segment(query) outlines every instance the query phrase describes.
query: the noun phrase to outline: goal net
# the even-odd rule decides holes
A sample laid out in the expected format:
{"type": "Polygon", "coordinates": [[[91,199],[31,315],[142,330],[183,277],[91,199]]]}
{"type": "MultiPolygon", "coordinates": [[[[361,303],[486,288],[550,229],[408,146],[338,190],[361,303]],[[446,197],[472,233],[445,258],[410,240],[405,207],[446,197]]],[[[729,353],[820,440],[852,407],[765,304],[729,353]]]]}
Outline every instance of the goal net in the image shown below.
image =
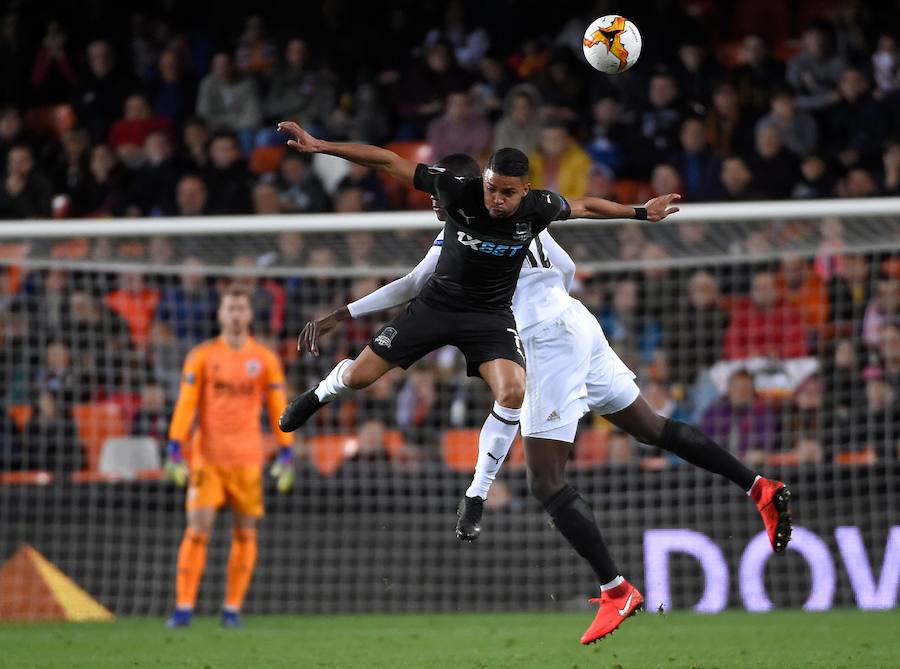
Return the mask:
{"type": "MultiPolygon", "coordinates": [[[[621,570],[645,592],[648,606],[714,612],[726,607],[887,608],[897,605],[900,566],[900,200],[686,206],[672,223],[568,222],[552,226],[553,235],[579,265],[573,292],[599,320],[615,350],[636,374],[645,397],[661,414],[694,423],[763,474],[789,482],[795,494],[795,532],[790,551],[772,560],[753,504],[734,486],[618,432],[597,415],[583,418],[569,466],[569,479],[589,499],[621,570]]],[[[219,291],[232,280],[244,283],[253,294],[255,336],[280,354],[293,395],[318,382],[338,360],[358,354],[389,313],[348,322],[322,340],[320,357],[298,356],[294,341],[303,324],[406,273],[426,252],[440,227],[428,213],[374,215],[7,223],[0,228],[0,373],[3,393],[0,432],[0,564],[27,543],[117,615],[161,615],[173,605],[175,558],[184,522],[184,492],[161,478],[161,459],[184,356],[193,345],[217,334],[215,315],[219,291]]],[[[459,352],[446,348],[321,411],[295,438],[297,481],[293,494],[280,497],[268,481],[258,565],[245,609],[254,613],[301,612],[557,609],[582,607],[597,590],[591,571],[552,528],[527,487],[522,446],[516,443],[489,497],[480,540],[469,546],[454,537],[455,506],[466,488],[476,459],[478,431],[492,402],[482,381],[468,378],[459,352]]],[[[215,612],[222,598],[231,518],[224,512],[213,535],[198,608],[215,612]]],[[[37,585],[10,590],[8,572],[0,597],[25,614],[44,605],[37,585]]]]}

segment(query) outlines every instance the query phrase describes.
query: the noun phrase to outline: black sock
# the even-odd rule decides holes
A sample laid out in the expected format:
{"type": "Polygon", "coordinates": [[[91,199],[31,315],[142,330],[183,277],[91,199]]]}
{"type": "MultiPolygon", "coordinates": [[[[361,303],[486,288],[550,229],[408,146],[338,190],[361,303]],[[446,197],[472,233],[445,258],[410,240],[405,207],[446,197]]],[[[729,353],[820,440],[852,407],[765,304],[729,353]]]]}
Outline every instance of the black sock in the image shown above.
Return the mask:
{"type": "Polygon", "coordinates": [[[713,473],[719,474],[740,486],[743,491],[749,491],[757,474],[747,468],[734,456],[693,426],[669,418],[664,425],[659,447],[677,455],[686,461],[713,473]]]}
{"type": "Polygon", "coordinates": [[[551,497],[542,502],[545,509],[551,517],[556,527],[578,553],[590,563],[601,585],[610,582],[620,574],[603,539],[590,507],[581,495],[570,485],[566,485],[551,497]]]}

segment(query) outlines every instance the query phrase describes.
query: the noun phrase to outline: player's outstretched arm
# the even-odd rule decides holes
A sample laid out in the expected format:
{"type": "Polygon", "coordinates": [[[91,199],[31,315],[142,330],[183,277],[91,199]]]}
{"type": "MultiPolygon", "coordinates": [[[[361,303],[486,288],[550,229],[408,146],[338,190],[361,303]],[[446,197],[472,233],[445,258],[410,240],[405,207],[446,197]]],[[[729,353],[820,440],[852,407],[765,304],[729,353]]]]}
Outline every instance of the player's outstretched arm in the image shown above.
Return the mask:
{"type": "Polygon", "coordinates": [[[339,143],[322,140],[314,137],[296,123],[291,121],[283,121],[278,124],[277,129],[292,136],[286,145],[302,153],[322,153],[339,157],[355,163],[383,171],[398,179],[412,184],[417,163],[404,158],[389,150],[371,145],[350,143],[339,143]]]}
{"type": "Polygon", "coordinates": [[[308,351],[316,357],[319,353],[317,344],[319,338],[333,329],[342,321],[377,312],[404,304],[416,296],[435,269],[441,248],[436,243],[410,273],[389,283],[348,305],[337,309],[321,319],[309,322],[305,325],[298,338],[297,350],[302,353],[308,351]]]}
{"type": "Polygon", "coordinates": [[[571,212],[569,218],[608,219],[628,219],[647,220],[653,222],[660,221],[670,215],[679,211],[678,206],[671,206],[673,202],[679,200],[681,196],[674,193],[652,198],[642,207],[633,207],[612,202],[601,198],[591,197],[576,198],[569,201],[571,212]]]}

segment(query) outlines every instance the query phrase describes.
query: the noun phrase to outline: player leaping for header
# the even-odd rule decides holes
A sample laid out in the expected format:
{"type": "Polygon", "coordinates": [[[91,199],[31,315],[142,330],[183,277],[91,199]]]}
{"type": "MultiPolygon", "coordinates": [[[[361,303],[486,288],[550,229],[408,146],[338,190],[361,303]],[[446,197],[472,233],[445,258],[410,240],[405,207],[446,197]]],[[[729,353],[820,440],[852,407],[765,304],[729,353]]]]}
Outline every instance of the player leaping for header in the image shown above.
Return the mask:
{"type": "MultiPolygon", "coordinates": [[[[592,643],[613,631],[644,602],[641,594],[618,573],[587,502],[565,481],[564,472],[580,417],[589,410],[599,414],[644,443],[659,446],[708,471],[720,474],[740,486],[756,503],[764,521],[773,550],[783,552],[790,538],[789,491],[779,482],[761,478],[693,427],[657,415],[640,395],[632,373],[610,347],[597,320],[581,303],[567,294],[576,270],[573,261],[545,230],[531,242],[511,304],[529,363],[522,422],[529,485],[566,539],[592,566],[601,585],[600,608],[594,621],[582,637],[582,643],[592,643]]],[[[301,348],[316,352],[318,337],[334,328],[340,321],[396,306],[411,300],[436,269],[444,235],[442,231],[423,260],[409,274],[336,311],[321,320],[306,324],[300,339],[301,348]]],[[[456,535],[465,540],[477,539],[483,503],[493,480],[512,443],[512,438],[502,441],[482,434],[474,479],[461,504],[456,535]]],[[[437,165],[462,176],[478,177],[478,165],[468,156],[458,153],[441,160],[437,165]]],[[[436,200],[433,205],[439,219],[445,220],[445,212],[436,200]]]]}
{"type": "Polygon", "coordinates": [[[450,344],[460,349],[466,358],[469,376],[482,376],[492,391],[495,403],[481,434],[490,444],[511,442],[517,432],[525,393],[525,358],[510,305],[522,264],[532,240],[553,221],[575,216],[582,218],[642,218],[657,221],[678,210],[669,205],[680,196],[672,194],[652,199],[637,209],[590,196],[568,202],[556,192],[529,189],[527,155],[515,149],[501,149],[493,154],[482,177],[472,178],[438,167],[413,163],[386,149],[369,145],[326,142],[315,138],[294,122],[281,122],[278,129],[293,136],[287,145],[303,153],[326,153],[385,172],[439,198],[447,212],[443,248],[434,273],[405,312],[383,327],[355,360],[341,360],[320,384],[291,401],[280,418],[281,429],[292,432],[305,423],[320,407],[343,394],[369,386],[395,366],[406,368],[431,351],[450,344]]]}

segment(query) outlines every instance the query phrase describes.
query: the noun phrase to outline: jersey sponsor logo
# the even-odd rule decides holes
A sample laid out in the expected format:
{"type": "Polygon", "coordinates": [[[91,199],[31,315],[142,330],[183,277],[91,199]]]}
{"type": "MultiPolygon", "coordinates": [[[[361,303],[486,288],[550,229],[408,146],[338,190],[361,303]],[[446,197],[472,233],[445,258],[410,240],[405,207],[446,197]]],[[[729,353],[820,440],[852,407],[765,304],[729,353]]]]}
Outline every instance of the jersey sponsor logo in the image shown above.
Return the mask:
{"type": "Polygon", "coordinates": [[[473,237],[462,231],[457,231],[458,240],[462,245],[479,252],[496,256],[513,256],[525,246],[523,245],[515,245],[503,244],[481,240],[473,237]]]}
{"type": "Polygon", "coordinates": [[[216,395],[241,396],[250,396],[256,394],[257,388],[255,384],[251,382],[233,382],[217,379],[212,384],[213,390],[216,395]]]}
{"type": "Polygon", "coordinates": [[[389,349],[392,345],[392,341],[398,333],[396,329],[392,327],[386,327],[374,340],[375,343],[389,349]]]}
{"type": "Polygon", "coordinates": [[[258,360],[254,359],[248,359],[245,365],[245,368],[248,375],[252,378],[258,375],[262,369],[262,365],[258,360]]]}

